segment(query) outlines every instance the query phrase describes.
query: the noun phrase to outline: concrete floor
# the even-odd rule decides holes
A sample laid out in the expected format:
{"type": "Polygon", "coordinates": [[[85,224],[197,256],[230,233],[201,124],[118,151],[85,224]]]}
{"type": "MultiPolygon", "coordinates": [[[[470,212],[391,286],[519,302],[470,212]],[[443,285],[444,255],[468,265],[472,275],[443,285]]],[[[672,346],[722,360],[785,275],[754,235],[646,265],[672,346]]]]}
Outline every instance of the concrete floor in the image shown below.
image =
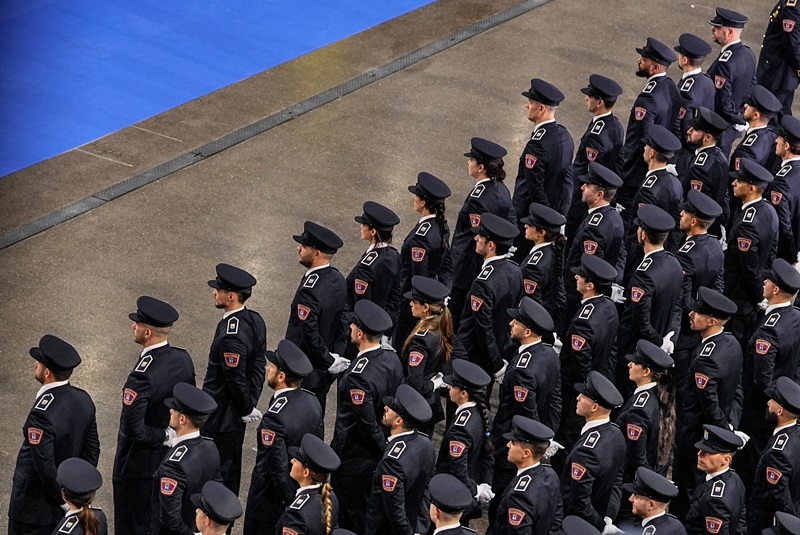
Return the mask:
{"type": "MultiPolygon", "coordinates": [[[[248,305],[264,314],[267,324],[270,349],[282,338],[292,296],[304,270],[297,262],[292,234],[299,233],[306,218],[327,225],[341,235],[346,245],[333,261],[345,273],[364,250],[354,219],[364,200],[373,199],[394,208],[403,220],[396,231],[400,240],[416,221],[407,187],[423,169],[448,181],[454,193],[449,206],[451,222],[471,184],[462,154],[476,134],[507,146],[508,185],[512,187],[517,158],[530,133],[521,94],[533,76],[548,79],[568,95],[556,116],[578,140],[590,118],[579,90],[594,71],[615,78],[626,90],[614,110],[626,123],[630,105],[644,82],[635,76],[637,52],[649,34],[673,45],[681,32],[692,32],[708,39],[713,6],[691,5],[686,1],[554,0],[486,32],[191,166],[0,251],[1,274],[0,357],[5,364],[0,372],[0,424],[5,431],[0,438],[0,503],[7,507],[14,463],[21,440],[20,429],[38,388],[27,351],[45,332],[60,335],[76,346],[85,360],[73,375],[73,383],[91,392],[97,406],[102,448],[100,468],[107,480],[95,503],[112,514],[110,477],[116,439],[122,385],[141,349],[133,343],[128,316],[138,296],[146,293],[169,301],[182,313],[171,340],[190,351],[201,380],[215,323],[220,319],[206,284],[218,262],[230,262],[249,270],[260,280],[248,305]]],[[[516,4],[520,0],[441,0],[417,11],[0,180],[0,233],[4,233],[392,60],[516,4]]],[[[740,0],[730,5],[752,17],[744,40],[757,52],[771,5],[759,0],[740,0]]],[[[253,436],[249,434],[243,488],[247,488],[254,457],[253,436]]],[[[330,433],[335,403],[331,397],[326,424],[330,433]]],[[[0,530],[5,530],[7,517],[0,514],[0,530]]],[[[668,73],[680,77],[675,66],[668,73]]]]}

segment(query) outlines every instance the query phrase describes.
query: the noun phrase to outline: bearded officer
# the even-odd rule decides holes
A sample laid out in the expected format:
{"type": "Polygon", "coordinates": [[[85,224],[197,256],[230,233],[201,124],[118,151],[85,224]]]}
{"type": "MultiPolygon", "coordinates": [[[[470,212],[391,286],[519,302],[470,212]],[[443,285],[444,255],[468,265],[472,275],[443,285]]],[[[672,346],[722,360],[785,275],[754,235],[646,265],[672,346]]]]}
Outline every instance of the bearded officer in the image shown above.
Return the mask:
{"type": "MultiPolygon", "coordinates": [[[[683,72],[678,83],[681,105],[677,114],[676,128],[672,132],[683,142],[690,127],[687,123],[694,109],[700,106],[713,109],[715,92],[714,83],[702,70],[702,65],[706,57],[712,52],[712,48],[704,39],[689,33],[679,35],[678,45],[673,48],[678,54],[678,66],[683,72]]],[[[679,175],[682,169],[679,167],[679,175]]]]}
{"type": "Polygon", "coordinates": [[[778,162],[775,143],[777,134],[769,125],[771,119],[775,117],[780,110],[781,105],[776,97],[761,85],[756,85],[750,97],[745,101],[743,115],[748,127],[743,136],[742,140],[731,153],[729,170],[736,171],[742,158],[750,159],[769,170],[774,171],[778,162]]]}
{"type": "MultiPolygon", "coordinates": [[[[686,535],[686,530],[677,518],[666,512],[669,503],[678,493],[677,487],[665,477],[647,468],[639,467],[636,473],[636,479],[634,483],[626,483],[623,488],[627,493],[631,493],[630,500],[632,504],[633,513],[641,519],[641,535],[653,535],[657,533],[671,535],[686,535]]],[[[632,531],[626,525],[626,532],[632,531]]],[[[639,530],[633,530],[635,534],[639,530]]]]}

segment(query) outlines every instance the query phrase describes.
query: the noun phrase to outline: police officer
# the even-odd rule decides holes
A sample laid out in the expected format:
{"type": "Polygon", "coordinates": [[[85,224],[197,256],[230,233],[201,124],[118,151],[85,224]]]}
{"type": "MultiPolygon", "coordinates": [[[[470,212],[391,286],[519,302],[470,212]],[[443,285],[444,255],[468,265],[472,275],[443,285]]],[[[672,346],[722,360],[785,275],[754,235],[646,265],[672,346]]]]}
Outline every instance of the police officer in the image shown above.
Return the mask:
{"type": "MultiPolygon", "coordinates": [[[[587,110],[594,115],[580,141],[572,165],[572,179],[588,174],[589,162],[595,162],[610,168],[614,167],[623,144],[625,130],[619,119],[612,112],[613,107],[623,90],[616,81],[598,74],[592,74],[589,78],[588,86],[582,89],[587,110]]],[[[566,224],[564,233],[570,243],[578,227],[585,216],[587,208],[581,200],[582,190],[574,185],[569,211],[566,215],[566,224]]]]}
{"type": "Polygon", "coordinates": [[[795,475],[796,467],[800,465],[800,428],[797,424],[797,419],[800,414],[800,388],[795,381],[787,377],[780,377],[770,389],[767,414],[767,420],[774,425],[773,434],[761,456],[757,466],[750,500],[747,507],[748,513],[748,533],[757,533],[772,525],[774,515],[780,511],[793,511],[796,503],[800,500],[800,479],[795,475]]]}
{"type": "Polygon", "coordinates": [[[711,533],[746,533],[745,488],[739,475],[731,467],[731,460],[736,452],[744,446],[744,441],[732,431],[712,425],[704,425],[703,439],[694,445],[698,449],[697,460],[697,467],[706,474],[705,480],[697,487],[692,495],[690,510],[685,520],[686,532],[693,535],[711,533]]]}
{"type": "Polygon", "coordinates": [[[770,121],[777,115],[781,108],[781,104],[776,97],[761,85],[756,85],[750,97],[745,100],[743,118],[747,123],[748,127],[741,141],[731,154],[729,167],[730,171],[736,171],[742,158],[750,159],[771,171],[775,171],[778,161],[775,151],[775,142],[777,135],[769,125],[770,121]]]}
{"type": "Polygon", "coordinates": [[[202,535],[222,535],[233,522],[243,514],[243,509],[238,497],[222,484],[216,481],[208,481],[204,485],[200,494],[191,496],[192,503],[197,507],[196,518],[196,527],[202,535]]]}
{"type": "MultiPolygon", "coordinates": [[[[469,300],[465,304],[459,329],[458,336],[470,359],[496,378],[502,377],[507,363],[514,354],[514,347],[511,341],[508,329],[509,315],[504,311],[520,302],[523,290],[523,279],[521,269],[505,257],[519,231],[513,224],[493,214],[486,213],[482,218],[480,226],[474,229],[476,245],[476,250],[484,259],[481,271],[472,284],[469,294],[469,300]]],[[[487,398],[491,391],[491,384],[487,393],[487,398]]]]}
{"type": "MultiPolygon", "coordinates": [[[[770,15],[767,27],[765,31],[756,69],[756,76],[760,84],[764,86],[774,94],[782,104],[781,116],[792,115],[791,109],[795,91],[800,79],[800,28],[794,29],[800,22],[800,7],[795,0],[778,0],[770,15]]],[[[778,115],[776,124],[783,118],[778,115]]]]}
{"type": "Polygon", "coordinates": [[[81,458],[69,458],[60,464],[57,471],[57,480],[61,488],[62,496],[68,507],[67,513],[52,533],[66,533],[74,535],[107,535],[107,518],[101,509],[90,506],[95,496],[95,492],[102,486],[102,476],[95,466],[81,458]]]}
{"type": "Polygon", "coordinates": [[[623,404],[623,397],[609,380],[596,371],[591,371],[585,383],[573,385],[578,392],[577,412],[586,422],[577,441],[570,451],[560,477],[564,514],[573,514],[581,517],[599,530],[604,530],[617,515],[620,505],[622,477],[626,450],[625,440],[619,428],[610,421],[610,412],[623,404]]]}
{"type": "Polygon", "coordinates": [[[144,347],[123,388],[122,405],[113,474],[114,500],[114,532],[123,535],[133,535],[142,531],[148,508],[150,492],[153,486],[152,475],[161,463],[169,447],[169,442],[175,435],[169,424],[169,409],[162,404],[165,398],[171,396],[173,387],[180,381],[195,385],[195,371],[191,356],[184,350],[170,345],[167,339],[173,324],[179,317],[178,312],[169,304],[148,296],[142,296],[137,301],[137,311],[130,314],[135,342],[144,347]]]}
{"type": "Polygon", "coordinates": [[[563,333],[565,327],[563,315],[566,304],[566,296],[563,277],[565,254],[565,238],[560,230],[565,222],[564,216],[549,207],[536,203],[531,203],[529,216],[520,220],[524,225],[526,238],[535,244],[522,261],[523,283],[524,294],[543,305],[554,321],[554,333],[545,333],[547,343],[552,344],[557,336],[563,333]]]}
{"type": "MultiPolygon", "coordinates": [[[[681,105],[677,113],[676,129],[672,130],[679,140],[685,141],[686,135],[690,127],[687,123],[694,109],[700,106],[713,110],[715,91],[714,84],[707,74],[703,73],[701,68],[706,56],[712,52],[712,48],[704,39],[689,33],[679,35],[678,45],[673,48],[678,54],[677,64],[683,72],[677,85],[679,90],[681,105]]],[[[682,170],[679,165],[679,175],[682,170]]]]}
{"type": "Polygon", "coordinates": [[[766,392],[779,376],[795,378],[800,360],[800,311],[792,306],[792,302],[800,287],[800,273],[784,260],[776,259],[769,274],[764,281],[764,296],[767,306],[764,316],[759,322],[745,349],[743,371],[743,414],[740,429],[751,437],[747,445],[736,457],[735,467],[746,482],[746,488],[750,488],[758,458],[766,445],[772,428],[763,418],[764,408],[768,400],[766,392]]]}
{"type": "Polygon", "coordinates": [[[459,210],[451,248],[453,267],[453,281],[450,306],[454,316],[454,325],[457,330],[467,292],[480,270],[483,259],[475,251],[474,235],[472,229],[479,226],[482,214],[487,212],[495,214],[517,225],[517,218],[508,188],[503,184],[506,174],[503,168],[503,158],[507,153],[506,149],[496,143],[480,138],[471,138],[471,149],[463,155],[468,158],[468,172],[476,182],[459,210]]]}
{"type": "MultiPolygon", "coordinates": [[[[453,268],[449,240],[449,227],[445,217],[445,199],[451,195],[451,190],[443,181],[427,172],[420,172],[416,184],[407,188],[414,196],[413,201],[414,209],[422,216],[406,237],[401,248],[401,268],[399,276],[403,295],[411,290],[412,276],[419,275],[435,279],[449,287],[452,285],[453,268]]],[[[393,336],[393,344],[397,353],[401,354],[403,344],[417,322],[411,313],[409,300],[401,301],[399,318],[393,336]]]]}
{"type": "Polygon", "coordinates": [[[291,478],[299,485],[294,499],[279,520],[277,528],[273,533],[284,535],[331,535],[338,523],[339,502],[328,480],[330,474],[337,470],[341,462],[335,452],[317,436],[307,433],[302,439],[300,446],[292,448],[291,478]]]}
{"type": "MultiPolygon", "coordinates": [[[[453,422],[444,433],[436,462],[436,472],[451,474],[466,486],[475,499],[484,503],[490,499],[493,462],[492,457],[493,449],[490,443],[491,430],[485,393],[485,388],[491,381],[491,377],[479,366],[465,359],[454,359],[452,363],[451,373],[443,378],[448,387],[450,400],[457,405],[453,422]]],[[[466,526],[471,519],[480,517],[481,511],[477,503],[471,499],[462,509],[461,523],[466,526]]]]}
{"type": "MultiPolygon", "coordinates": [[[[571,136],[565,127],[556,122],[555,113],[565,96],[558,88],[543,80],[536,78],[531,80],[530,89],[521,93],[528,99],[526,107],[528,120],[534,124],[534,130],[521,156],[512,199],[517,214],[526,214],[532,201],[544,204],[563,214],[567,214],[571,197],[572,186],[571,161],[574,150],[574,143],[571,136]]],[[[524,249],[524,238],[520,236],[519,242],[524,249]]]]}
{"type": "Polygon", "coordinates": [[[342,240],[332,231],[314,222],[305,221],[303,235],[294,235],[293,239],[299,244],[297,248],[299,263],[307,269],[293,298],[285,338],[296,344],[311,361],[314,369],[304,380],[304,386],[317,396],[324,414],[328,391],[335,375],[346,369],[349,362],[342,355],[346,341],[346,331],[342,316],[346,301],[346,281],[340,272],[330,265],[332,257],[343,245],[342,240]]]}
{"type": "Polygon", "coordinates": [[[703,477],[696,467],[696,449],[694,444],[702,435],[702,425],[709,424],[727,428],[730,424],[734,428],[738,427],[741,414],[741,400],[737,391],[741,380],[742,360],[741,349],[733,335],[723,330],[737,306],[724,295],[706,287],[700,287],[695,300],[691,302],[690,325],[692,330],[701,333],[701,342],[691,353],[684,404],[678,423],[674,463],[673,477],[680,490],[679,496],[672,504],[671,511],[679,518],[684,518],[688,511],[688,498],[703,477]]]}
{"type": "Polygon", "coordinates": [[[361,534],[364,528],[364,519],[371,481],[376,466],[384,452],[386,437],[380,423],[383,416],[383,397],[394,393],[402,380],[402,367],[399,359],[393,351],[383,349],[380,344],[381,336],[392,328],[391,319],[385,311],[369,300],[361,300],[356,303],[350,326],[351,342],[358,346],[359,352],[349,367],[338,380],[338,401],[334,434],[331,446],[341,460],[341,468],[333,475],[332,483],[339,491],[340,509],[340,524],[361,534]]]}
{"type": "Polygon", "coordinates": [[[562,522],[562,530],[565,535],[600,535],[601,532],[593,526],[578,516],[572,515],[567,515],[562,522]]]}
{"type": "Polygon", "coordinates": [[[247,500],[247,514],[244,526],[244,535],[256,535],[262,533],[274,533],[278,521],[284,510],[295,499],[296,483],[290,478],[291,462],[290,448],[300,446],[303,436],[310,432],[322,438],[324,423],[322,409],[316,396],[300,387],[304,378],[312,372],[313,367],[306,355],[290,340],[281,340],[274,352],[268,351],[267,385],[275,391],[256,432],[257,454],[247,500]]]}
{"type": "Polygon", "coordinates": [[[779,223],[779,230],[777,250],[777,256],[794,265],[800,258],[800,120],[793,117],[785,117],[782,122],[776,145],[775,153],[782,161],[772,184],[768,187],[766,196],[774,206],[779,223]]]}
{"type": "Polygon", "coordinates": [[[540,422],[517,414],[513,419],[513,427],[502,436],[507,442],[507,459],[517,468],[517,472],[502,492],[496,518],[487,531],[487,535],[536,533],[553,533],[558,531],[563,515],[562,499],[560,493],[558,477],[553,469],[541,462],[554,434],[552,430],[540,422]]]}
{"type": "Polygon", "coordinates": [[[474,532],[462,526],[463,511],[472,505],[473,498],[468,488],[460,480],[449,474],[438,474],[432,477],[428,486],[431,503],[429,509],[430,522],[435,526],[437,535],[467,535],[474,532]]]}
{"type": "Polygon", "coordinates": [[[427,436],[416,431],[417,426],[429,420],[432,414],[428,402],[418,392],[408,385],[398,386],[396,394],[383,397],[385,408],[381,423],[389,429],[389,440],[385,451],[375,470],[367,508],[364,535],[393,534],[410,535],[427,532],[427,506],[423,506],[424,493],[434,472],[435,454],[433,444],[427,436]]]}
{"type": "Polygon", "coordinates": [[[678,90],[674,81],[666,75],[667,68],[678,58],[668,46],[654,38],[648,36],[645,47],[635,49],[640,54],[636,76],[648,79],[647,83],[637,97],[630,112],[625,139],[625,145],[621,152],[620,164],[617,169],[624,183],[620,188],[617,197],[617,204],[629,213],[623,212],[623,218],[628,225],[633,218],[631,211],[634,198],[644,179],[647,169],[647,165],[642,158],[644,142],[652,125],[657,124],[669,129],[673,129],[681,103],[678,90]]]}
{"type": "Polygon", "coordinates": [[[94,403],[86,392],[71,385],[69,379],[73,371],[81,362],[81,357],[72,345],[53,335],[44,335],[37,346],[30,349],[29,353],[36,360],[34,376],[42,386],[37,393],[36,398],[23,426],[24,441],[19,451],[13,476],[9,510],[9,535],[49,535],[64,514],[60,506],[64,503],[57,480],[57,468],[66,458],[79,457],[96,467],[100,452],[94,403]]]}
{"type": "Polygon", "coordinates": [[[160,534],[179,534],[188,535],[196,531],[196,508],[192,503],[191,496],[201,491],[206,482],[220,479],[220,455],[214,441],[200,435],[200,429],[218,406],[209,394],[187,383],[177,383],[173,390],[173,396],[163,401],[170,409],[170,427],[176,431],[176,438],[172,440],[172,446],[154,474],[154,486],[151,493],[147,533],[151,535],[160,534]]]}
{"type": "Polygon", "coordinates": [[[733,141],[747,128],[742,115],[742,107],[746,98],[750,95],[755,84],[756,59],[752,50],[741,42],[741,33],[748,19],[744,14],[717,6],[714,18],[708,20],[714,42],[721,46],[720,54],[707,70],[707,74],[714,82],[716,89],[714,111],[722,117],[730,125],[722,135],[719,145],[725,157],[730,154],[733,141]]]}
{"type": "Polygon", "coordinates": [[[628,493],[632,493],[629,499],[632,504],[633,513],[641,519],[642,535],[648,535],[659,533],[670,535],[686,535],[686,530],[676,517],[666,512],[668,504],[678,493],[677,487],[665,477],[647,468],[639,467],[636,473],[635,483],[625,483],[624,490],[628,493]]]}
{"type": "Polygon", "coordinates": [[[731,173],[733,180],[733,195],[742,201],[742,209],[735,217],[731,218],[728,235],[728,242],[724,258],[724,285],[726,295],[730,297],[739,309],[730,321],[730,330],[738,339],[743,348],[747,342],[755,326],[757,305],[762,299],[762,282],[775,257],[777,248],[778,226],[777,216],[771,203],[762,198],[763,192],[774,178],[767,170],[750,160],[741,160],[739,172],[731,173]]]}
{"type": "Polygon", "coordinates": [[[260,420],[262,414],[256,407],[264,383],[266,364],[266,326],[260,314],[245,307],[245,302],[250,296],[256,280],[250,273],[228,264],[217,264],[216,269],[217,277],[207,282],[212,289],[216,308],[224,310],[223,317],[218,324],[211,346],[203,388],[216,401],[219,408],[210,415],[203,430],[203,434],[213,439],[220,453],[222,481],[233,493],[238,494],[241,480],[242,447],[246,423],[260,420]]]}

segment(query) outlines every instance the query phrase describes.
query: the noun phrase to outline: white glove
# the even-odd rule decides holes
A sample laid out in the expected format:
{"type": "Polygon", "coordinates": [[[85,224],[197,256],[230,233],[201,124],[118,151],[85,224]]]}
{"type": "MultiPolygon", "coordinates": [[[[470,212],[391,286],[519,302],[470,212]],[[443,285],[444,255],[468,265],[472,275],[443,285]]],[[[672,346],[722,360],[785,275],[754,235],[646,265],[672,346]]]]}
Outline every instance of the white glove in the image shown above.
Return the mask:
{"type": "Polygon", "coordinates": [[[720,229],[720,236],[719,241],[722,247],[723,251],[727,249],[727,234],[725,226],[721,226],[720,229]]]}
{"type": "Polygon", "coordinates": [[[553,347],[556,353],[560,354],[563,344],[562,342],[557,335],[557,334],[554,333],[554,338],[553,347]]]}
{"type": "MultiPolygon", "coordinates": [[[[559,234],[565,235],[565,224],[561,226],[559,230],[559,234]]],[[[800,252],[799,255],[797,256],[800,256],[800,252]]]]}
{"type": "Polygon", "coordinates": [[[564,449],[564,446],[554,440],[550,440],[550,443],[545,453],[542,458],[542,460],[547,461],[559,451],[564,449]]]}
{"type": "Polygon", "coordinates": [[[244,423],[253,423],[258,422],[262,419],[263,415],[257,408],[254,408],[250,414],[241,418],[244,423]]]}
{"type": "Polygon", "coordinates": [[[769,304],[767,300],[765,299],[764,299],[758,303],[756,305],[758,309],[764,311],[768,308],[769,304]]]}
{"type": "Polygon", "coordinates": [[[381,348],[385,350],[394,350],[394,349],[389,340],[388,336],[384,335],[381,338],[381,348]]]}
{"type": "Polygon", "coordinates": [[[64,512],[68,512],[70,510],[70,506],[66,503],[64,503],[60,505],[60,507],[64,512]]]}
{"type": "Polygon", "coordinates": [[[621,204],[617,203],[612,207],[619,213],[620,213],[624,211],[625,209],[621,204]]]}
{"type": "Polygon", "coordinates": [[[748,125],[746,124],[733,124],[734,129],[738,132],[742,133],[746,131],[748,129],[748,125]]]}
{"type": "Polygon", "coordinates": [[[433,384],[433,387],[434,391],[438,390],[444,386],[443,374],[440,372],[434,376],[430,379],[433,384]]]}
{"type": "Polygon", "coordinates": [[[674,350],[674,342],[671,340],[675,333],[674,331],[669,331],[663,339],[663,343],[662,344],[661,349],[671,355],[674,350]]]}
{"type": "Polygon", "coordinates": [[[512,258],[515,253],[517,249],[517,247],[512,245],[509,249],[505,256],[507,258],[512,258]]]}
{"type": "Polygon", "coordinates": [[[508,363],[509,362],[504,359],[503,360],[503,365],[501,369],[494,373],[494,377],[495,381],[499,384],[502,384],[505,373],[508,363]]]}
{"type": "Polygon", "coordinates": [[[176,431],[170,427],[165,428],[165,439],[162,444],[163,445],[168,447],[172,447],[172,443],[177,436],[176,431]]]}
{"type": "Polygon", "coordinates": [[[621,304],[625,303],[626,299],[624,296],[625,290],[622,286],[616,283],[612,283],[612,289],[610,298],[614,303],[621,304]]]}
{"type": "Polygon", "coordinates": [[[667,164],[666,167],[666,171],[675,176],[678,176],[677,169],[675,164],[667,164]]]}
{"type": "Polygon", "coordinates": [[[328,372],[334,375],[336,375],[344,371],[348,368],[350,364],[350,360],[340,356],[335,353],[330,353],[334,360],[333,364],[329,367],[328,372]]]}
{"type": "Polygon", "coordinates": [[[602,532],[602,535],[610,535],[621,534],[625,532],[614,525],[612,519],[609,517],[604,517],[605,526],[602,532]]]}
{"type": "Polygon", "coordinates": [[[496,496],[492,491],[491,487],[488,483],[480,483],[477,488],[477,493],[475,497],[483,506],[496,496]]]}
{"type": "Polygon", "coordinates": [[[737,430],[733,430],[734,434],[735,434],[740,438],[742,439],[744,443],[742,447],[738,448],[740,450],[747,444],[750,439],[749,435],[741,431],[737,430]]]}

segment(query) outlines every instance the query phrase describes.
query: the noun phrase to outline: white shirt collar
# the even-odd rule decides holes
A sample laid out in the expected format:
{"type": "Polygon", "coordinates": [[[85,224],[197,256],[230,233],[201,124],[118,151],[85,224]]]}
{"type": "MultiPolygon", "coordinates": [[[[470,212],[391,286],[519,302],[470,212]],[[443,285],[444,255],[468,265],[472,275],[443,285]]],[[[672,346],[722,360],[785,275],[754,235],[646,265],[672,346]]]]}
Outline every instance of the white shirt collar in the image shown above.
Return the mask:
{"type": "Polygon", "coordinates": [[[282,394],[289,391],[295,390],[298,388],[296,387],[288,387],[286,388],[280,389],[275,391],[273,395],[275,397],[277,397],[282,394]]]}
{"type": "Polygon", "coordinates": [[[644,255],[643,259],[644,259],[651,255],[664,250],[663,246],[649,252],[644,255]]]}
{"type": "Polygon", "coordinates": [[[506,255],[500,255],[491,257],[485,259],[482,265],[481,269],[485,268],[488,264],[494,261],[507,258],[504,256],[506,255]]]}
{"type": "Polygon", "coordinates": [[[173,448],[182,442],[191,439],[196,438],[200,436],[200,431],[199,430],[192,432],[173,439],[172,446],[173,448]]]}
{"type": "Polygon", "coordinates": [[[430,214],[420,218],[418,223],[420,223],[428,219],[431,219],[436,217],[436,214],[430,214]]]}
{"type": "Polygon", "coordinates": [[[666,511],[663,511],[659,513],[654,515],[647,518],[642,519],[642,526],[644,526],[651,521],[666,514],[666,511]]]}
{"type": "Polygon", "coordinates": [[[470,401],[456,407],[455,412],[456,414],[463,410],[465,410],[469,408],[477,406],[477,402],[470,401]]]}
{"type": "Polygon", "coordinates": [[[169,343],[166,340],[165,341],[154,344],[151,345],[144,348],[143,349],[140,355],[140,357],[142,357],[149,352],[157,348],[165,346],[169,343]]]}
{"type": "Polygon", "coordinates": [[[390,244],[386,242],[382,242],[378,243],[371,243],[365,252],[365,254],[367,254],[373,250],[375,249],[388,247],[390,244]]]}
{"type": "Polygon", "coordinates": [[[490,177],[487,178],[483,179],[482,179],[476,182],[475,185],[476,186],[483,183],[488,182],[494,180],[490,177]]]}
{"type": "Polygon", "coordinates": [[[581,299],[581,304],[583,304],[589,300],[592,299],[598,298],[604,296],[601,294],[597,295],[595,295],[590,297],[581,299]]]}
{"type": "Polygon", "coordinates": [[[327,263],[310,269],[309,268],[305,274],[305,276],[307,276],[314,272],[330,266],[330,263],[327,263]]]}
{"type": "Polygon", "coordinates": [[[592,122],[594,122],[599,119],[608,116],[609,116],[613,113],[610,111],[607,112],[599,115],[594,115],[592,119],[592,122]]]}
{"type": "Polygon", "coordinates": [[[796,419],[788,424],[781,426],[775,428],[773,432],[773,436],[780,432],[781,431],[798,424],[796,419]]]}
{"type": "Polygon", "coordinates": [[[738,39],[728,43],[721,48],[721,53],[728,49],[730,47],[734,45],[734,44],[741,43],[741,39],[738,39]]]}
{"type": "Polygon", "coordinates": [[[66,380],[64,381],[57,381],[49,383],[45,385],[41,386],[37,393],[36,398],[37,399],[47,391],[70,383],[66,380]]]}
{"type": "Polygon", "coordinates": [[[705,481],[709,481],[714,478],[730,470],[730,466],[720,471],[708,474],[706,474],[705,479],[705,481]]]}
{"type": "Polygon", "coordinates": [[[407,431],[399,433],[394,435],[390,435],[388,438],[389,443],[390,442],[400,437],[412,434],[416,431],[412,430],[411,431],[407,431]]]}
{"type": "Polygon", "coordinates": [[[742,208],[743,209],[757,202],[762,200],[762,197],[758,197],[758,198],[751,201],[749,201],[745,203],[743,203],[742,208]]]}
{"type": "Polygon", "coordinates": [[[301,487],[296,490],[296,496],[298,496],[302,493],[321,487],[322,483],[318,483],[310,485],[301,487]]]}
{"type": "Polygon", "coordinates": [[[695,150],[695,155],[699,154],[702,151],[712,148],[716,146],[716,144],[710,144],[712,145],[708,145],[700,147],[696,149],[695,150]]]}
{"type": "Polygon", "coordinates": [[[651,76],[647,79],[647,81],[648,83],[656,79],[657,78],[664,77],[666,76],[666,72],[661,72],[663,73],[658,73],[651,76]]]}
{"type": "Polygon", "coordinates": [[[724,331],[724,329],[716,333],[708,336],[709,337],[702,338],[701,343],[705,343],[708,340],[723,333],[724,331]]]}
{"type": "Polygon", "coordinates": [[[778,303],[771,305],[768,306],[765,311],[765,316],[770,314],[771,311],[778,308],[788,307],[792,305],[793,304],[789,301],[786,302],[778,303]]]}
{"type": "Polygon", "coordinates": [[[369,347],[361,351],[357,354],[356,358],[360,357],[364,354],[368,352],[373,351],[380,348],[381,346],[379,343],[377,344],[369,347]]]}
{"type": "Polygon", "coordinates": [[[519,349],[518,353],[521,353],[528,348],[536,344],[541,343],[541,339],[538,340],[527,344],[525,344],[520,346],[519,349]]]}
{"type": "Polygon", "coordinates": [[[536,124],[535,124],[533,132],[535,132],[541,127],[549,123],[554,123],[555,121],[555,119],[549,119],[536,124]]]}
{"type": "Polygon", "coordinates": [[[758,130],[767,128],[768,125],[762,125],[760,126],[752,127],[748,127],[747,131],[745,132],[744,136],[746,136],[750,133],[758,130]]]}
{"type": "Polygon", "coordinates": [[[687,72],[684,72],[681,77],[682,80],[687,78],[688,77],[693,76],[702,72],[702,69],[698,67],[698,68],[692,70],[687,72]]]}
{"type": "Polygon", "coordinates": [[[516,474],[517,476],[521,474],[526,471],[536,467],[540,465],[540,462],[538,462],[532,465],[518,470],[516,474]]]}
{"type": "Polygon", "coordinates": [[[461,526],[460,522],[456,522],[456,523],[445,525],[435,529],[432,535],[436,535],[441,532],[447,530],[449,530],[462,527],[461,526]]]}
{"type": "Polygon", "coordinates": [[[650,382],[652,383],[647,383],[643,385],[636,388],[634,392],[634,396],[635,395],[645,390],[648,390],[656,386],[658,384],[655,382],[650,382]]]}
{"type": "Polygon", "coordinates": [[[587,431],[593,428],[606,424],[610,422],[610,418],[609,417],[591,421],[586,423],[581,430],[581,435],[587,431]]]}
{"type": "Polygon", "coordinates": [[[242,309],[243,311],[245,307],[243,306],[239,308],[231,311],[225,312],[223,315],[223,319],[225,319],[234,314],[241,311],[242,309]]]}
{"type": "Polygon", "coordinates": [[[794,156],[794,157],[782,160],[782,165],[784,165],[787,163],[800,160],[800,156],[794,156]]]}
{"type": "Polygon", "coordinates": [[[76,515],[80,513],[81,511],[81,509],[70,509],[65,513],[65,517],[76,515]]]}
{"type": "Polygon", "coordinates": [[[537,244],[533,246],[529,253],[530,254],[534,253],[537,250],[544,248],[544,247],[552,245],[553,241],[548,241],[550,242],[546,242],[539,244],[537,244]]]}
{"type": "Polygon", "coordinates": [[[593,213],[593,212],[610,204],[611,203],[606,203],[599,206],[597,206],[593,208],[589,208],[587,212],[589,214],[593,213]]]}
{"type": "Polygon", "coordinates": [[[656,172],[661,170],[666,169],[666,163],[659,163],[659,167],[653,169],[649,169],[646,174],[646,177],[648,177],[652,174],[656,172]]]}

